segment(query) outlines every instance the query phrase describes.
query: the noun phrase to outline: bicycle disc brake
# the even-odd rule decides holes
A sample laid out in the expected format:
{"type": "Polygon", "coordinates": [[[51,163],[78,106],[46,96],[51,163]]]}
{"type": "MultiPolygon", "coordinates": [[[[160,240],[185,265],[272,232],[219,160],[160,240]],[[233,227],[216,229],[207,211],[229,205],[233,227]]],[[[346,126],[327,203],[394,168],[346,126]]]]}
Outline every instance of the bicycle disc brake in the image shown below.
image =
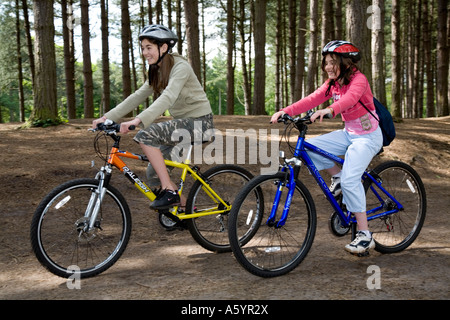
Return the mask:
{"type": "Polygon", "coordinates": [[[81,242],[88,242],[95,238],[97,235],[98,230],[101,230],[100,223],[100,221],[96,221],[94,225],[94,228],[89,229],[89,218],[85,217],[82,217],[75,222],[75,225],[78,236],[78,240],[81,242]]]}
{"type": "Polygon", "coordinates": [[[329,227],[332,234],[338,237],[340,237],[344,236],[349,232],[350,228],[350,226],[346,227],[342,225],[341,220],[337,212],[333,212],[330,217],[329,220],[329,227]]]}

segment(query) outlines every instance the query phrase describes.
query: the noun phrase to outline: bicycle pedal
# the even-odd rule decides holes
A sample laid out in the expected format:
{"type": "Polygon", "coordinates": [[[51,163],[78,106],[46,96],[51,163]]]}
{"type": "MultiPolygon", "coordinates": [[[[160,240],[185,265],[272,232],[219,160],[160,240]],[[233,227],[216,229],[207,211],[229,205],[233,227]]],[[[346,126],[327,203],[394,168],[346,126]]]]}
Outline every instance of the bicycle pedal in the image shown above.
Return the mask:
{"type": "Polygon", "coordinates": [[[366,257],[370,255],[370,252],[368,251],[366,251],[361,253],[355,254],[359,257],[366,257]]]}

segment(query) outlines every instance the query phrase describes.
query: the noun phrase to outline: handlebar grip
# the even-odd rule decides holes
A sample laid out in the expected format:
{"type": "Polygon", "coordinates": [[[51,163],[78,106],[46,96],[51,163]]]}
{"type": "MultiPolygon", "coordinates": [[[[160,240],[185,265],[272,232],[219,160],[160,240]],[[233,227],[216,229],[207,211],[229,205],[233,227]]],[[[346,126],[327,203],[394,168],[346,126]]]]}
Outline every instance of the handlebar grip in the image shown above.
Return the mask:
{"type": "Polygon", "coordinates": [[[136,126],[135,125],[131,125],[127,128],[131,131],[132,131],[136,129],[136,126]]]}
{"type": "Polygon", "coordinates": [[[331,113],[329,113],[325,115],[322,117],[325,119],[332,119],[333,117],[331,113]]]}

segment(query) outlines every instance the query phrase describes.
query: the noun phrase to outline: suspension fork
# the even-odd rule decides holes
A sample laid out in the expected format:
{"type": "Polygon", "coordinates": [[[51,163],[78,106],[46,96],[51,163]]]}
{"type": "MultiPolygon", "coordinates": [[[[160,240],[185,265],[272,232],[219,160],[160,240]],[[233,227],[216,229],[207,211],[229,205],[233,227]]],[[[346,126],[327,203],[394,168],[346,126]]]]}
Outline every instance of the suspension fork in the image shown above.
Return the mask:
{"type": "Polygon", "coordinates": [[[274,226],[278,228],[282,227],[285,223],[287,219],[295,189],[296,185],[295,180],[299,173],[301,164],[301,160],[294,158],[286,160],[286,163],[291,163],[294,165],[287,165],[282,168],[282,170],[285,174],[283,181],[280,180],[275,196],[270,215],[266,223],[270,226],[274,226]],[[278,209],[280,202],[281,195],[285,185],[288,189],[288,194],[286,199],[281,217],[279,221],[275,223],[276,213],[278,209]]]}
{"type": "Polygon", "coordinates": [[[109,182],[111,177],[111,173],[112,169],[108,166],[102,167],[95,177],[98,181],[98,188],[91,193],[91,196],[84,215],[89,220],[89,226],[88,231],[93,229],[97,220],[98,214],[100,210],[103,198],[106,193],[109,182]]]}

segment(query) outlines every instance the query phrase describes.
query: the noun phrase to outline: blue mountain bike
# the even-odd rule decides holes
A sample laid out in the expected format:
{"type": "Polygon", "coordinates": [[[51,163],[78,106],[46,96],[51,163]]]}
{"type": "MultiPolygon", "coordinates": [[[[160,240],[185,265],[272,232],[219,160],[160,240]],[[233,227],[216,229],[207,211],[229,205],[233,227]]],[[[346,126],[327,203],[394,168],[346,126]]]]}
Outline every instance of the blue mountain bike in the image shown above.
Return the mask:
{"type": "MultiPolygon", "coordinates": [[[[281,151],[282,161],[278,173],[258,176],[249,181],[238,194],[233,204],[229,219],[229,239],[232,250],[237,261],[250,272],[260,277],[271,277],[283,275],[295,269],[306,256],[312,245],[315,234],[317,221],[315,204],[310,192],[298,177],[301,166],[306,166],[320,187],[333,209],[328,224],[333,234],[339,237],[344,236],[350,231],[353,239],[356,233],[356,219],[344,206],[341,195],[335,198],[307,153],[308,150],[330,159],[341,165],[345,160],[305,141],[312,111],[302,118],[295,118],[285,115],[278,120],[286,124],[285,137],[290,128],[296,128],[300,133],[295,147],[290,146],[294,157],[287,159],[281,151]]],[[[372,170],[367,169],[361,177],[366,192],[367,216],[376,245],[375,250],[382,253],[395,253],[403,250],[413,243],[420,231],[426,215],[426,195],[424,186],[417,172],[407,164],[397,161],[388,161],[379,165],[372,170]]]]}

